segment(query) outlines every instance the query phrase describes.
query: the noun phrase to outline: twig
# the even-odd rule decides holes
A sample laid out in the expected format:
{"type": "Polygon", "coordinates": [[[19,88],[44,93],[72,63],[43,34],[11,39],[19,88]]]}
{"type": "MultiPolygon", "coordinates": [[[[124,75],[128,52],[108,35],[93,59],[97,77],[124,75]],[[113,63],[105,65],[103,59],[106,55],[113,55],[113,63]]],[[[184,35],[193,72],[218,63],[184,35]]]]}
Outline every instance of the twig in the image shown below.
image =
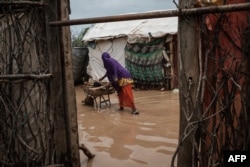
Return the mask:
{"type": "Polygon", "coordinates": [[[83,153],[89,158],[87,159],[91,159],[95,157],[95,155],[90,152],[88,148],[87,150],[87,147],[83,144],[82,143],[79,147],[79,149],[83,151],[83,153]]]}
{"type": "Polygon", "coordinates": [[[39,152],[38,152],[27,144],[19,135],[16,135],[19,142],[25,147],[34,153],[39,154],[39,152]]]}

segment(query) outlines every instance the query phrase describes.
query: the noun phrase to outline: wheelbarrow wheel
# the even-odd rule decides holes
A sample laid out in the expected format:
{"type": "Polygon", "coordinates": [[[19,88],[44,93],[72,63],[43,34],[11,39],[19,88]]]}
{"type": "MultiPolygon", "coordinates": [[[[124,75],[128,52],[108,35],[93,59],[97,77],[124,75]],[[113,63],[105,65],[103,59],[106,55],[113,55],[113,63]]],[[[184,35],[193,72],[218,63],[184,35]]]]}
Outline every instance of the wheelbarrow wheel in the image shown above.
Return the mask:
{"type": "Polygon", "coordinates": [[[94,105],[94,101],[93,97],[89,96],[87,96],[84,101],[85,104],[88,105],[93,106],[94,105]]]}

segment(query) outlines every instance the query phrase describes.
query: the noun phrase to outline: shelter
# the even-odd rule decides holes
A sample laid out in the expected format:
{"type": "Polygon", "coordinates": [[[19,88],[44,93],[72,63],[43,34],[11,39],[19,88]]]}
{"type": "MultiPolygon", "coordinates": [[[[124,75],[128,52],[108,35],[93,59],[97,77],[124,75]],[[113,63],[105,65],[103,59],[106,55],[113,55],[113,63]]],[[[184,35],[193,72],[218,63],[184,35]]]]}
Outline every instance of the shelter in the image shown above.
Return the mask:
{"type": "MultiPolygon", "coordinates": [[[[165,18],[149,19],[126,21],[103,23],[99,23],[90,28],[89,30],[83,38],[83,42],[88,43],[89,53],[89,75],[95,80],[97,80],[104,75],[105,71],[103,67],[103,63],[100,55],[104,52],[108,52],[131,72],[137,86],[144,87],[153,86],[162,86],[164,77],[162,70],[162,58],[163,52],[167,53],[169,60],[169,66],[171,63],[171,68],[169,68],[169,75],[168,79],[171,79],[175,70],[174,60],[176,56],[176,48],[177,24],[178,20],[177,17],[165,18]]],[[[170,86],[169,89],[175,87],[172,79],[170,86]]]]}

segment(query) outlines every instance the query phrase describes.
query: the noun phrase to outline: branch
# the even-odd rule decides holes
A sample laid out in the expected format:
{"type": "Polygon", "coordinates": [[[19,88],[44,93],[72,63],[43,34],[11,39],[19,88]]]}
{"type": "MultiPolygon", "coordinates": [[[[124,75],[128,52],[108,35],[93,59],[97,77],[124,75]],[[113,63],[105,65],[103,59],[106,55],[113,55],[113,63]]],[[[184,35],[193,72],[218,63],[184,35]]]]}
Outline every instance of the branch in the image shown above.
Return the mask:
{"type": "Polygon", "coordinates": [[[32,5],[39,6],[43,6],[48,5],[46,3],[42,2],[38,2],[24,1],[10,1],[12,2],[8,1],[1,1],[0,3],[1,7],[3,5],[32,5]]]}
{"type": "Polygon", "coordinates": [[[11,74],[9,75],[0,75],[0,81],[6,79],[10,80],[25,79],[38,79],[49,78],[53,75],[51,74],[37,74],[39,75],[35,74],[11,74]]]}

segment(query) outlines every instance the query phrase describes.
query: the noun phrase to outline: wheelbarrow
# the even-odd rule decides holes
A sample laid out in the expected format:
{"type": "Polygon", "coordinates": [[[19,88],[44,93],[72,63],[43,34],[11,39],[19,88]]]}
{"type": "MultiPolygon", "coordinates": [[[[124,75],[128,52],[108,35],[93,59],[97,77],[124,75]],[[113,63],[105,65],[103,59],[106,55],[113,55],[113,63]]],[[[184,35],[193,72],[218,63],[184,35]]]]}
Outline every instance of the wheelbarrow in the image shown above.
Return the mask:
{"type": "Polygon", "coordinates": [[[85,83],[84,83],[83,87],[84,93],[85,91],[86,96],[85,100],[83,102],[87,105],[93,105],[97,108],[101,108],[101,107],[103,103],[107,104],[105,105],[110,107],[111,105],[110,95],[114,93],[115,91],[115,89],[110,85],[111,84],[106,82],[102,82],[97,86],[93,84],[85,83]],[[97,100],[98,99],[100,100],[97,100]]]}

